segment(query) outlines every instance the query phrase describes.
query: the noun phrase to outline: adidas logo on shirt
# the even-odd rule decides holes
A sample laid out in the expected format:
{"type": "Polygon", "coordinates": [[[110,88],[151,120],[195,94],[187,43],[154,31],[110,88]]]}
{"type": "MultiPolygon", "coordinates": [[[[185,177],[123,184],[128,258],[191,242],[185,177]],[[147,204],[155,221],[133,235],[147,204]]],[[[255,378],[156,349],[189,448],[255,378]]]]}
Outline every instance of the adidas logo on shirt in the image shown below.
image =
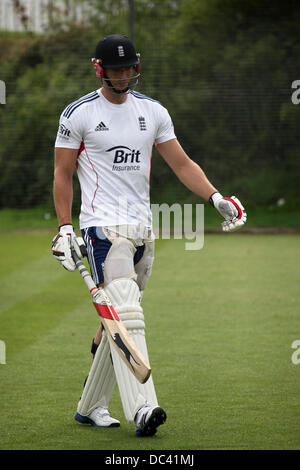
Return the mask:
{"type": "Polygon", "coordinates": [[[107,131],[110,129],[102,122],[101,122],[96,126],[95,131],[107,131]]]}

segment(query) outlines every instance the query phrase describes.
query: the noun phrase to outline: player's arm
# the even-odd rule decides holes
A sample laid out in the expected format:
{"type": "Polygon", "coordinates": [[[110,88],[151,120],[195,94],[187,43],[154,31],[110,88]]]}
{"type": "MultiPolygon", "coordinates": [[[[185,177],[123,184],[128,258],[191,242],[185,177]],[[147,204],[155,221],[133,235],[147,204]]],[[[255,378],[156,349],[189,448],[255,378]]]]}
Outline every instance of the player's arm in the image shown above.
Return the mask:
{"type": "Polygon", "coordinates": [[[198,164],[189,158],[179,143],[177,139],[173,139],[157,145],[157,149],[166,162],[184,185],[190,190],[202,198],[208,201],[211,195],[218,190],[210,183],[205,174],[198,164]]]}
{"type": "Polygon", "coordinates": [[[72,223],[72,212],[73,190],[73,175],[78,154],[78,150],[66,148],[55,148],[54,180],[53,189],[54,202],[56,210],[59,226],[72,223]]]}
{"type": "Polygon", "coordinates": [[[179,143],[177,139],[172,139],[157,145],[157,149],[166,162],[184,185],[190,190],[205,200],[211,203],[225,219],[222,225],[224,231],[232,231],[238,229],[246,222],[247,216],[243,206],[237,198],[233,196],[230,198],[224,198],[210,182],[199,165],[189,158],[179,143]]]}
{"type": "Polygon", "coordinates": [[[72,224],[73,179],[73,176],[78,150],[74,149],[55,147],[55,153],[54,177],[53,190],[53,196],[58,220],[59,232],[54,238],[52,242],[52,251],[54,256],[66,269],[71,271],[75,270],[75,265],[71,253],[73,247],[81,258],[80,245],[81,240],[75,236],[72,224]]]}

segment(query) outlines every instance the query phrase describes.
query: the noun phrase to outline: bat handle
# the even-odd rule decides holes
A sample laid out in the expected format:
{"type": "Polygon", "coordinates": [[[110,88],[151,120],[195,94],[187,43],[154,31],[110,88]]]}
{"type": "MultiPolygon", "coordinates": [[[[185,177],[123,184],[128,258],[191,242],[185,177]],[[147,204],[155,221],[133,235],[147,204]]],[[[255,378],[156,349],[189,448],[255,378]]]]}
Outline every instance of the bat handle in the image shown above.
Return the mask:
{"type": "Polygon", "coordinates": [[[76,265],[77,265],[77,264],[80,260],[80,259],[75,250],[72,247],[71,251],[72,257],[76,265]]]}
{"type": "Polygon", "coordinates": [[[87,255],[87,249],[85,245],[80,245],[80,252],[81,250],[82,257],[86,257],[87,255]]]}
{"type": "MultiPolygon", "coordinates": [[[[72,257],[77,267],[78,267],[77,264],[81,263],[81,260],[77,254],[74,248],[71,248],[71,251],[72,257]]],[[[87,255],[87,250],[85,245],[81,245],[79,246],[81,253],[82,257],[86,257],[87,255]]]]}
{"type": "MultiPolygon", "coordinates": [[[[74,260],[75,264],[81,275],[91,294],[94,295],[98,289],[91,276],[88,270],[77,254],[74,249],[71,250],[73,260],[74,260]]],[[[82,253],[82,248],[81,251],[82,253]]]]}

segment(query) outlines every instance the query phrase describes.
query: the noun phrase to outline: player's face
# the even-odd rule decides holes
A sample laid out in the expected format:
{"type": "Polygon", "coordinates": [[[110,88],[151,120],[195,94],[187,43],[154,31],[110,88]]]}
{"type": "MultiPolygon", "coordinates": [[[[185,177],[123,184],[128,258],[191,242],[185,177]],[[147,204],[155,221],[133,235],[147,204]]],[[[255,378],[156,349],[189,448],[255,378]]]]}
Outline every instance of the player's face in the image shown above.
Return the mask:
{"type": "Polygon", "coordinates": [[[131,66],[129,67],[124,67],[113,69],[108,69],[110,68],[105,69],[106,76],[109,80],[114,88],[118,90],[122,90],[130,86],[130,79],[131,79],[134,73],[134,68],[135,67],[131,66]]]}

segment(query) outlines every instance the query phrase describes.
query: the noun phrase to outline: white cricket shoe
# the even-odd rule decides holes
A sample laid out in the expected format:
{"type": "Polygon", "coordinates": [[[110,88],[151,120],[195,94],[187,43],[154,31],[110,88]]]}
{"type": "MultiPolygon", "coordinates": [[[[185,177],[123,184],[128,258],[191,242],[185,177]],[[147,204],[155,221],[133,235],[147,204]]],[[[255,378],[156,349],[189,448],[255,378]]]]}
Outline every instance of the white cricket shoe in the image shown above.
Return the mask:
{"type": "Polygon", "coordinates": [[[108,427],[119,427],[121,423],[117,420],[111,417],[107,409],[107,408],[102,407],[98,407],[93,410],[88,416],[84,416],[80,414],[77,412],[74,417],[78,422],[85,424],[91,424],[92,426],[105,428],[108,427]]]}
{"type": "Polygon", "coordinates": [[[157,427],[164,423],[167,417],[165,412],[160,406],[152,407],[146,405],[140,409],[137,413],[134,420],[135,424],[136,432],[136,436],[140,437],[149,436],[153,436],[157,431],[157,427]]]}

